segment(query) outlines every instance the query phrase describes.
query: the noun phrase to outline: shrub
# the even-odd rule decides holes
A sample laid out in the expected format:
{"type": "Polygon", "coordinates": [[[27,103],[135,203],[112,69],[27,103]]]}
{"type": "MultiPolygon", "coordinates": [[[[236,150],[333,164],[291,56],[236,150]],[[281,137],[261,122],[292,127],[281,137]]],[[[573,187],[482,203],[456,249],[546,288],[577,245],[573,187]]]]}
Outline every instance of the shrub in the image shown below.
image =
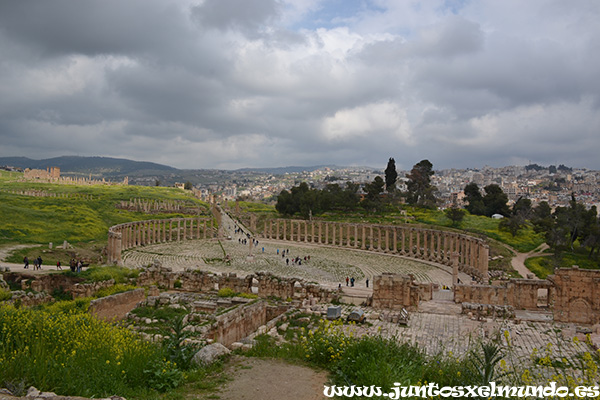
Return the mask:
{"type": "Polygon", "coordinates": [[[219,297],[232,297],[236,296],[236,292],[233,289],[225,287],[226,288],[223,288],[219,289],[218,294],[219,297]]]}
{"type": "Polygon", "coordinates": [[[144,372],[148,365],[162,365],[161,373],[175,375],[176,366],[162,364],[164,357],[163,349],[158,345],[140,340],[135,334],[123,328],[117,327],[97,320],[88,314],[79,311],[51,312],[57,305],[43,309],[20,309],[7,305],[0,305],[0,382],[25,382],[27,386],[32,385],[42,390],[50,390],[66,395],[79,395],[89,397],[106,397],[116,393],[129,397],[134,394],[139,395],[151,389],[162,389],[163,384],[152,379],[144,372]]]}
{"type": "Polygon", "coordinates": [[[0,302],[9,300],[12,298],[12,294],[10,291],[0,288],[0,302]]]}
{"type": "Polygon", "coordinates": [[[119,284],[117,284],[112,286],[98,290],[94,297],[99,298],[109,296],[114,294],[121,293],[137,289],[137,287],[133,285],[119,284]]]}

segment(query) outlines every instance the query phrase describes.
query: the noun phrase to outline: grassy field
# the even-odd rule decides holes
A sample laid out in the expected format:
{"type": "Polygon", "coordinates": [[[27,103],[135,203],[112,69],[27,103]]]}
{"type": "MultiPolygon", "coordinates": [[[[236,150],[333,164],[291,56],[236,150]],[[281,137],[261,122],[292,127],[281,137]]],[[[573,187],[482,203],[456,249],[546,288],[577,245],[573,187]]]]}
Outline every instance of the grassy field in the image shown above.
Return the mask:
{"type": "Polygon", "coordinates": [[[544,279],[549,275],[553,275],[555,267],[565,268],[569,268],[576,265],[583,269],[600,269],[600,261],[597,257],[589,258],[586,251],[576,250],[573,252],[563,252],[558,259],[552,255],[528,258],[525,262],[525,265],[540,278],[544,279]]]}
{"type": "Polygon", "coordinates": [[[127,201],[134,198],[160,200],[183,200],[197,204],[205,213],[209,212],[207,204],[196,199],[192,195],[175,188],[132,186],[119,186],[91,185],[87,186],[54,184],[30,182],[20,182],[15,180],[15,173],[1,172],[0,177],[0,244],[13,243],[49,243],[62,244],[64,240],[72,243],[97,241],[106,242],[108,228],[115,224],[138,220],[183,217],[188,215],[169,213],[148,215],[144,213],[117,209],[116,205],[121,201],[127,201]],[[12,191],[26,191],[34,190],[54,194],[60,197],[38,197],[12,193],[12,191]]]}

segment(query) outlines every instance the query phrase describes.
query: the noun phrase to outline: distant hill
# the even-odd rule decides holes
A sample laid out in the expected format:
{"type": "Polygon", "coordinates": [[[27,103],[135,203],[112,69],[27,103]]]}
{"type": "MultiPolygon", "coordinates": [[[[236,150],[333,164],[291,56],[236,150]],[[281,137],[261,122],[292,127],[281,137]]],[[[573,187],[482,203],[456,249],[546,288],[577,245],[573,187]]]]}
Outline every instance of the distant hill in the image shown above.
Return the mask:
{"type": "Polygon", "coordinates": [[[36,160],[25,157],[0,157],[0,166],[6,166],[36,169],[45,169],[49,167],[59,167],[63,176],[79,176],[86,177],[90,175],[97,179],[105,178],[112,181],[118,181],[127,176],[130,184],[134,184],[152,186],[158,183],[163,186],[171,186],[177,182],[190,182],[195,185],[225,185],[231,183],[247,183],[250,175],[279,175],[321,169],[327,167],[334,169],[341,168],[334,166],[296,166],[265,168],[246,168],[235,170],[198,169],[180,169],[151,162],[134,161],[126,159],[102,157],[62,156],[58,157],[40,160],[36,160]]]}
{"type": "Polygon", "coordinates": [[[153,173],[159,171],[163,173],[179,171],[175,168],[151,162],[141,162],[124,159],[105,157],[60,156],[62,157],[39,160],[30,159],[25,157],[0,157],[0,165],[6,165],[15,167],[37,169],[45,169],[48,167],[59,167],[61,170],[61,174],[85,174],[99,175],[106,177],[116,177],[132,175],[138,175],[149,172],[153,173]]]}

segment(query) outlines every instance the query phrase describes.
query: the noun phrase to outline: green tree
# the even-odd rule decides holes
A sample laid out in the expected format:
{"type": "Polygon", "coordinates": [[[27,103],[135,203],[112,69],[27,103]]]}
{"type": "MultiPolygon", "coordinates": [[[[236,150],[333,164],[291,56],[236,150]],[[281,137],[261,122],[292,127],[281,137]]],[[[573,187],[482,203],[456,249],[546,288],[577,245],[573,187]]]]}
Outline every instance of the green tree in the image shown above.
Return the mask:
{"type": "Polygon", "coordinates": [[[462,209],[455,206],[450,207],[452,208],[447,208],[444,212],[447,218],[451,220],[452,222],[452,226],[459,226],[463,220],[465,215],[465,210],[462,209]]]}
{"type": "Polygon", "coordinates": [[[397,179],[398,174],[397,173],[394,158],[389,158],[387,166],[385,170],[385,183],[386,189],[388,192],[392,192],[395,190],[395,186],[397,179]]]}
{"type": "Polygon", "coordinates": [[[192,184],[190,181],[186,181],[184,185],[184,189],[187,190],[192,190],[193,185],[192,184]]]}
{"type": "Polygon", "coordinates": [[[465,207],[471,214],[476,215],[485,215],[485,207],[483,201],[483,197],[477,184],[475,183],[469,183],[464,189],[465,199],[469,204],[465,207]]]}
{"type": "Polygon", "coordinates": [[[380,211],[382,206],[382,202],[381,195],[383,193],[385,184],[384,180],[380,176],[376,176],[373,182],[366,184],[364,188],[366,195],[361,205],[366,209],[370,209],[376,211],[380,211]]]}
{"type": "Polygon", "coordinates": [[[496,184],[491,184],[484,188],[485,192],[485,196],[483,196],[483,203],[485,207],[485,215],[490,216],[496,214],[500,214],[504,216],[510,216],[510,211],[507,204],[508,200],[507,195],[503,191],[501,187],[496,184]]]}
{"type": "Polygon", "coordinates": [[[435,207],[437,200],[435,196],[436,189],[435,186],[431,185],[431,177],[434,173],[432,163],[427,160],[423,160],[414,165],[407,177],[409,180],[407,183],[407,202],[412,205],[416,205],[431,208],[435,207]]]}
{"type": "Polygon", "coordinates": [[[533,214],[533,212],[531,204],[531,200],[521,197],[515,203],[512,208],[510,215],[506,216],[499,224],[499,228],[506,231],[510,232],[513,237],[517,235],[520,230],[524,228],[528,219],[530,219],[533,214]]]}

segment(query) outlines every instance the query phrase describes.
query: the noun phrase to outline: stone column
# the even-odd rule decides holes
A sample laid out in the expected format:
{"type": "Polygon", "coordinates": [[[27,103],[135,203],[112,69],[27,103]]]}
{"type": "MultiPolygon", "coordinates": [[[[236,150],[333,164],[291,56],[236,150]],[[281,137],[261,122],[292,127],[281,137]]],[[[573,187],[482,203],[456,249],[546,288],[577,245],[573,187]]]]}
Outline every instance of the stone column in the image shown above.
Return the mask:
{"type": "Polygon", "coordinates": [[[275,239],[278,240],[280,239],[279,234],[279,220],[276,220],[274,221],[275,225],[275,239]]]}
{"type": "Polygon", "coordinates": [[[430,239],[429,237],[430,243],[430,250],[429,259],[431,260],[435,260],[436,254],[435,250],[436,238],[436,231],[432,230],[430,232],[430,239]]]}
{"type": "Polygon", "coordinates": [[[356,248],[358,247],[358,225],[355,224],[354,227],[354,243],[353,247],[356,248]]]}
{"type": "MultiPolygon", "coordinates": [[[[480,245],[480,261],[479,268],[482,274],[483,279],[485,284],[488,281],[489,277],[488,265],[489,259],[489,245],[482,243],[480,245]]],[[[548,304],[550,304],[550,297],[548,297],[548,304]]],[[[548,296],[550,296],[550,289],[548,292],[548,296]]]]}
{"type": "Polygon", "coordinates": [[[310,242],[313,243],[315,243],[315,222],[313,221],[311,221],[311,238],[310,242]]]}
{"type": "Polygon", "coordinates": [[[419,229],[417,229],[416,232],[416,256],[420,258],[422,257],[421,243],[421,239],[422,231],[419,229]]]}
{"type": "Polygon", "coordinates": [[[304,242],[308,242],[308,224],[305,220],[304,223],[304,242]]]}
{"type": "Polygon", "coordinates": [[[397,244],[398,237],[397,236],[397,229],[395,226],[393,229],[393,238],[392,236],[393,243],[393,247],[392,251],[395,253],[399,252],[398,251],[397,244]]]}
{"type": "Polygon", "coordinates": [[[428,255],[429,248],[428,247],[428,242],[429,230],[425,230],[422,232],[423,238],[423,257],[424,259],[428,259],[429,258],[428,255]]]}
{"type": "Polygon", "coordinates": [[[373,227],[371,224],[369,227],[370,232],[369,243],[369,250],[373,251],[374,249],[374,232],[373,227]]]}
{"type": "Polygon", "coordinates": [[[336,223],[332,223],[331,226],[331,227],[332,245],[336,246],[336,223]]]}
{"type": "Polygon", "coordinates": [[[177,222],[177,240],[178,242],[181,241],[181,234],[180,236],[181,230],[181,219],[178,219],[177,222]]]}
{"type": "Polygon", "coordinates": [[[443,261],[442,246],[441,241],[442,237],[442,233],[439,231],[438,230],[436,235],[437,237],[437,255],[436,260],[437,258],[438,262],[442,262],[443,261]]]}
{"type": "Polygon", "coordinates": [[[364,224],[362,225],[361,226],[362,234],[362,238],[361,249],[363,249],[363,251],[366,247],[366,228],[364,224]]]}
{"type": "Polygon", "coordinates": [[[413,238],[414,230],[411,228],[410,227],[408,232],[409,234],[409,251],[408,253],[410,257],[414,257],[413,244],[413,238]]]}
{"type": "Polygon", "coordinates": [[[382,251],[383,250],[382,245],[383,240],[382,239],[382,227],[380,226],[377,227],[378,235],[378,251],[382,251]]]}
{"type": "Polygon", "coordinates": [[[325,244],[329,244],[329,222],[326,222],[325,225],[325,244]]]}
{"type": "Polygon", "coordinates": [[[283,220],[283,228],[282,226],[283,232],[283,236],[282,240],[287,240],[287,225],[286,220],[283,220]]]}
{"type": "Polygon", "coordinates": [[[453,286],[456,286],[458,283],[459,262],[458,259],[458,253],[454,252],[453,252],[451,256],[451,262],[453,270],[453,286]]]}
{"type": "Polygon", "coordinates": [[[318,224],[318,234],[319,236],[318,243],[322,244],[323,242],[323,222],[320,221],[318,224]]]}
{"type": "Polygon", "coordinates": [[[384,228],[385,236],[385,252],[389,252],[390,250],[390,239],[389,230],[388,228],[384,228]]]}
{"type": "Polygon", "coordinates": [[[405,244],[406,238],[406,229],[405,227],[401,227],[400,236],[401,243],[400,248],[400,254],[404,255],[405,253],[406,255],[406,242],[405,244]]]}
{"type": "Polygon", "coordinates": [[[204,228],[203,236],[205,240],[207,237],[207,221],[205,220],[203,224],[203,230],[204,228]]]}
{"type": "Polygon", "coordinates": [[[145,222],[141,222],[140,228],[141,230],[141,240],[140,244],[142,245],[146,245],[146,224],[145,222]]]}

